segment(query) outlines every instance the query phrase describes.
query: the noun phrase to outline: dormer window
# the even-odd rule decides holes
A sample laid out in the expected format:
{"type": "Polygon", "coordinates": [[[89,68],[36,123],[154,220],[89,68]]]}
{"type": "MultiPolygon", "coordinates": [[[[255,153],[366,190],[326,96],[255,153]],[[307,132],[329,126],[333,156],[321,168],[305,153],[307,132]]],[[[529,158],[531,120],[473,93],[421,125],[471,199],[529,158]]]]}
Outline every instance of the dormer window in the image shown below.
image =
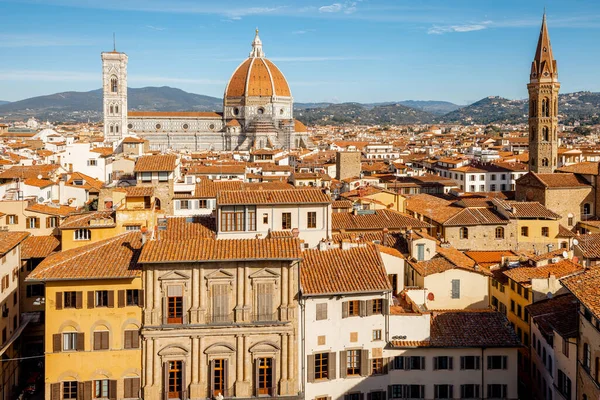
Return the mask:
{"type": "Polygon", "coordinates": [[[83,186],[84,182],[83,180],[74,180],[73,183],[76,186],[83,186]]]}

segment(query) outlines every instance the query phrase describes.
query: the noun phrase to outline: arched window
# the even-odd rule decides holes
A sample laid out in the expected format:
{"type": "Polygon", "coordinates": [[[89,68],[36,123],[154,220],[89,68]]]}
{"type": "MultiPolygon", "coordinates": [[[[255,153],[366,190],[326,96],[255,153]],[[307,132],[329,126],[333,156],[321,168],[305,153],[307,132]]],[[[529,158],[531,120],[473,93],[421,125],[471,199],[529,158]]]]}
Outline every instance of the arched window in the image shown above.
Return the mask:
{"type": "Polygon", "coordinates": [[[590,215],[591,213],[591,204],[589,203],[585,203],[583,206],[583,214],[586,215],[590,215]]]}
{"type": "MultiPolygon", "coordinates": [[[[103,325],[95,328],[93,335],[93,350],[109,350],[109,338],[110,334],[108,328],[103,325]]],[[[105,291],[95,291],[96,297],[95,301],[97,306],[109,306],[110,302],[108,294],[104,296],[105,291]]],[[[100,396],[98,397],[102,398],[105,396],[100,396]]]]}
{"type": "Polygon", "coordinates": [[[74,231],[74,240],[90,240],[91,238],[91,231],[88,229],[82,228],[74,231]]]}
{"type": "Polygon", "coordinates": [[[461,239],[468,239],[469,237],[468,228],[464,227],[461,227],[459,231],[460,240],[461,239]]]}
{"type": "Polygon", "coordinates": [[[538,140],[537,139],[535,132],[535,128],[532,126],[530,129],[530,138],[534,141],[538,140]]]}
{"type": "Polygon", "coordinates": [[[530,116],[532,117],[536,117],[537,115],[537,102],[536,100],[532,100],[530,104],[530,116]]]}
{"type": "Polygon", "coordinates": [[[550,102],[548,98],[544,98],[542,101],[542,117],[549,117],[550,115],[550,102]]]}
{"type": "Polygon", "coordinates": [[[542,161],[542,166],[548,166],[549,163],[547,158],[543,158],[542,161]]]}
{"type": "Polygon", "coordinates": [[[111,104],[109,113],[112,114],[114,113],[114,109],[112,105],[111,104]]]}
{"type": "Polygon", "coordinates": [[[504,236],[505,232],[503,227],[497,227],[495,230],[495,238],[498,239],[504,239],[504,236]]]}
{"type": "Polygon", "coordinates": [[[115,133],[119,133],[119,126],[117,125],[115,125],[115,133]]]}
{"type": "Polygon", "coordinates": [[[111,84],[110,88],[112,93],[117,93],[118,91],[118,82],[117,78],[113,76],[111,79],[111,84]]]}
{"type": "Polygon", "coordinates": [[[159,198],[155,198],[155,210],[161,210],[161,202],[159,198]]]}
{"type": "Polygon", "coordinates": [[[586,371],[590,372],[591,364],[591,353],[589,344],[585,343],[584,342],[583,351],[583,367],[586,371]]]}
{"type": "Polygon", "coordinates": [[[119,105],[115,106],[115,113],[118,114],[119,112],[119,106],[117,106],[119,105]]]}
{"type": "Polygon", "coordinates": [[[542,136],[544,141],[549,141],[549,128],[545,126],[542,129],[542,136]]]}
{"type": "Polygon", "coordinates": [[[109,129],[110,133],[114,133],[114,127],[112,124],[109,129]]]}

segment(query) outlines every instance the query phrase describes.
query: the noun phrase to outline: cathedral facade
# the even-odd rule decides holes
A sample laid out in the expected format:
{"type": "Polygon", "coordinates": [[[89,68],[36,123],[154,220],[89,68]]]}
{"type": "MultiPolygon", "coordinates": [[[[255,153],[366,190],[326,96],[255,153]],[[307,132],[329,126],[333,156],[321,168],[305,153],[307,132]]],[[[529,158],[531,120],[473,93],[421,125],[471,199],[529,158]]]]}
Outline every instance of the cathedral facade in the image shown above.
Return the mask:
{"type": "Polygon", "coordinates": [[[265,57],[257,29],[249,57],[238,66],[232,75],[225,89],[222,112],[193,112],[127,111],[127,54],[114,51],[102,53],[103,85],[104,136],[106,141],[115,142],[128,135],[135,135],[148,140],[151,150],[207,150],[222,151],[249,150],[255,148],[274,148],[293,149],[307,146],[309,142],[307,128],[293,119],[293,100],[289,86],[283,74],[274,63],[265,57]]]}

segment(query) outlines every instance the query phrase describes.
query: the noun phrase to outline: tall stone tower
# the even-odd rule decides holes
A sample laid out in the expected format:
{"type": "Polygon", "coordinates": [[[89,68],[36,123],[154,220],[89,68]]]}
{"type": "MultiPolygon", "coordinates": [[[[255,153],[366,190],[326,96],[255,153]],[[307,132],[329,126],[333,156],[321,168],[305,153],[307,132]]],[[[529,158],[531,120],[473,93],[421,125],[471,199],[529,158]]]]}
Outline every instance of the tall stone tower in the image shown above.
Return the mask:
{"type": "Polygon", "coordinates": [[[103,104],[104,126],[104,135],[105,141],[116,141],[123,137],[127,132],[127,66],[128,58],[126,54],[115,51],[110,52],[101,52],[103,76],[103,104]]]}
{"type": "Polygon", "coordinates": [[[553,56],[546,21],[546,16],[544,12],[539,39],[534,60],[531,67],[530,82],[527,86],[529,94],[529,170],[536,173],[552,173],[557,168],[558,136],[557,132],[558,122],[558,100],[559,88],[557,64],[553,56]]]}

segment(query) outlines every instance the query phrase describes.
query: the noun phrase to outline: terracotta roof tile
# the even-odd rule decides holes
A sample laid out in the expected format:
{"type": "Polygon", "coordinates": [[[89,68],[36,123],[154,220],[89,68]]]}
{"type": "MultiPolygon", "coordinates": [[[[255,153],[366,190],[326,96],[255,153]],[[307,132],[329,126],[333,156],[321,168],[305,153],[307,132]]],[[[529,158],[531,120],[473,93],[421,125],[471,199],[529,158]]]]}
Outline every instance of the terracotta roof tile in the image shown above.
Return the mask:
{"type": "Polygon", "coordinates": [[[532,323],[536,323],[542,332],[548,336],[552,336],[552,331],[556,331],[564,338],[571,338],[576,337],[578,330],[578,304],[577,299],[573,294],[569,293],[536,302],[527,306],[526,307],[532,319],[532,323]]]}
{"type": "Polygon", "coordinates": [[[575,247],[579,248],[584,258],[593,259],[600,259],[600,233],[593,233],[595,234],[582,235],[577,237],[578,243],[575,247]]]}
{"type": "Polygon", "coordinates": [[[141,277],[141,270],[137,264],[141,246],[141,232],[129,232],[114,237],[77,248],[64,251],[51,255],[44,260],[32,271],[27,280],[42,281],[65,280],[108,279],[130,278],[141,277]]]}
{"type": "Polygon", "coordinates": [[[154,187],[152,186],[132,186],[130,187],[125,187],[126,197],[150,197],[154,195],[154,187]]]}
{"type": "Polygon", "coordinates": [[[148,156],[143,156],[138,159],[136,163],[134,168],[134,172],[143,172],[166,171],[174,171],[176,167],[177,157],[176,155],[152,155],[148,156]]]}
{"type": "Polygon", "coordinates": [[[518,267],[509,269],[504,272],[504,275],[518,283],[525,285],[531,285],[531,279],[543,279],[547,278],[551,275],[553,275],[558,279],[571,275],[579,273],[583,271],[583,267],[580,265],[575,263],[570,260],[562,260],[557,263],[538,267],[518,267]]]}
{"type": "Polygon", "coordinates": [[[25,185],[38,187],[42,188],[56,184],[52,181],[47,179],[29,178],[28,178],[23,181],[25,185]]]}
{"type": "Polygon", "coordinates": [[[576,275],[568,277],[562,279],[561,282],[572,294],[576,296],[579,301],[594,315],[596,319],[600,319],[600,297],[598,294],[598,289],[600,286],[600,268],[594,267],[576,275]]]}
{"type": "Polygon", "coordinates": [[[204,165],[195,165],[191,166],[187,169],[187,173],[191,175],[222,174],[234,174],[238,175],[241,174],[245,174],[246,170],[246,165],[232,165],[216,164],[208,166],[204,165]]]}
{"type": "Polygon", "coordinates": [[[5,254],[27,238],[30,234],[28,232],[8,231],[2,231],[0,234],[0,256],[5,254]]]}
{"type": "Polygon", "coordinates": [[[599,167],[600,163],[596,162],[580,162],[582,163],[573,164],[568,166],[564,166],[557,169],[557,172],[572,173],[587,175],[599,175],[599,167]]]}
{"type": "Polygon", "coordinates": [[[326,250],[307,250],[302,253],[303,260],[300,275],[302,293],[306,295],[389,291],[391,287],[383,264],[376,248],[372,245],[365,245],[348,249],[335,248],[326,250]]]}
{"type": "Polygon", "coordinates": [[[171,217],[167,218],[167,225],[166,230],[157,230],[157,236],[159,240],[185,240],[203,238],[215,238],[215,219],[211,216],[202,217],[198,216],[193,217],[171,217]]]}
{"type": "Polygon", "coordinates": [[[99,227],[101,228],[114,226],[114,216],[113,211],[97,211],[95,212],[90,212],[73,215],[66,218],[60,226],[60,229],[74,229],[95,227],[99,227]],[[90,223],[94,220],[103,220],[103,219],[107,220],[107,223],[102,225],[93,225],[90,223]],[[112,223],[108,223],[108,219],[112,219],[112,223]]]}
{"type": "Polygon", "coordinates": [[[90,150],[92,152],[98,153],[102,156],[100,157],[106,157],[110,156],[114,154],[114,149],[111,147],[97,147],[90,150]]]}
{"type": "Polygon", "coordinates": [[[209,239],[192,239],[188,240],[158,240],[150,241],[145,245],[140,258],[141,263],[201,262],[208,261],[241,260],[296,260],[301,258],[300,240],[296,239],[225,239],[221,240],[209,239]]]}
{"type": "Polygon", "coordinates": [[[590,186],[590,184],[583,178],[575,174],[569,173],[556,173],[536,174],[532,173],[547,187],[552,188],[576,188],[590,186]]]}
{"type": "Polygon", "coordinates": [[[256,204],[326,204],[331,203],[331,198],[322,191],[318,189],[296,189],[294,190],[281,190],[231,191],[222,191],[217,194],[217,205],[256,204]]]}
{"type": "Polygon", "coordinates": [[[405,214],[390,210],[375,210],[374,214],[367,214],[339,213],[332,213],[332,230],[336,231],[343,230],[367,230],[388,228],[389,229],[428,228],[429,224],[416,219],[405,214]]]}
{"type": "Polygon", "coordinates": [[[35,212],[57,216],[66,217],[71,214],[78,212],[78,209],[69,206],[59,205],[34,204],[33,204],[26,208],[27,211],[35,212]]]}
{"type": "Polygon", "coordinates": [[[54,236],[30,236],[23,241],[21,249],[21,259],[41,258],[45,258],[55,251],[59,251],[61,244],[59,239],[54,236]]]}

